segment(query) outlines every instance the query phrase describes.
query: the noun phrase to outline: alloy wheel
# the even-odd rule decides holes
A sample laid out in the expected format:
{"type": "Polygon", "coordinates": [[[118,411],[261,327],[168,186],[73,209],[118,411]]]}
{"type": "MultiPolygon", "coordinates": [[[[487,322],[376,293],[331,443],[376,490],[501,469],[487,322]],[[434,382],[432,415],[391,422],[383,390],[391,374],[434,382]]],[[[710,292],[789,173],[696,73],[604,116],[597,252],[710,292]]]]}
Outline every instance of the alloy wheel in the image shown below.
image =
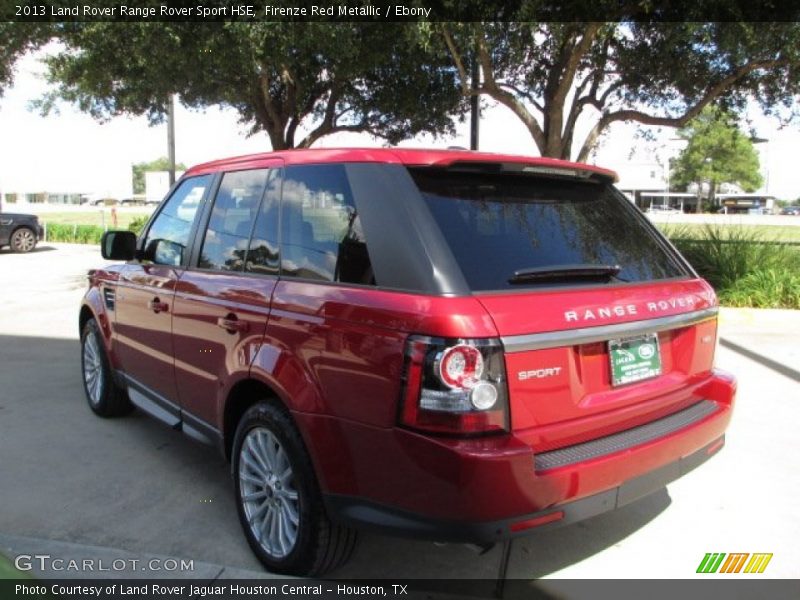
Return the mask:
{"type": "Polygon", "coordinates": [[[14,233],[14,249],[19,252],[29,252],[35,247],[36,239],[33,233],[28,229],[23,228],[14,233]]]}
{"type": "Polygon", "coordinates": [[[255,427],[248,432],[241,446],[239,465],[240,500],[252,535],[269,555],[277,559],[286,557],[296,546],[300,521],[300,509],[299,498],[295,485],[295,477],[287,453],[272,431],[264,427],[255,427]]]}
{"type": "Polygon", "coordinates": [[[103,379],[104,375],[100,349],[95,333],[89,333],[85,339],[83,347],[83,371],[86,388],[90,402],[95,406],[99,404],[102,398],[103,390],[103,379]]]}

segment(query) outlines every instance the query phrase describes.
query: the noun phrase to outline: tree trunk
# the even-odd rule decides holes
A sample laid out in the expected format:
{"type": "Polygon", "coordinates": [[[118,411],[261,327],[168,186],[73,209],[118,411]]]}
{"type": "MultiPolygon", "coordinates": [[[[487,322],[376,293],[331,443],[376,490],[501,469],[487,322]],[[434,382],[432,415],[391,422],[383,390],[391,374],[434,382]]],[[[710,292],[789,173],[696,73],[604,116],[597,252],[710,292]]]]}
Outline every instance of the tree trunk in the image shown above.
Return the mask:
{"type": "Polygon", "coordinates": [[[283,128],[279,129],[275,128],[268,128],[265,126],[273,151],[277,151],[291,149],[293,146],[287,142],[284,133],[283,128]]]}

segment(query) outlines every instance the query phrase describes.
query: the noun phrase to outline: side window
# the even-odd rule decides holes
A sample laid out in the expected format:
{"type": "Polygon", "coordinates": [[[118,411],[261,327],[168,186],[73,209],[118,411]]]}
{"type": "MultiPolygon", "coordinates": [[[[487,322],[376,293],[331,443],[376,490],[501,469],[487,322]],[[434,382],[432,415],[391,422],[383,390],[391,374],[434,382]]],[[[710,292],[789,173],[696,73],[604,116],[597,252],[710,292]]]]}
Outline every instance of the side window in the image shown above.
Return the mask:
{"type": "Polygon", "coordinates": [[[281,227],[281,272],[283,276],[370,285],[376,285],[364,234],[343,165],[330,164],[289,167],[285,170],[283,185],[281,227]]]}
{"type": "Polygon", "coordinates": [[[278,232],[279,210],[281,187],[281,169],[270,169],[265,192],[255,224],[245,265],[245,271],[273,275],[277,275],[279,271],[278,232]]]}
{"type": "Polygon", "coordinates": [[[177,266],[182,264],[189,239],[190,231],[200,203],[211,180],[211,174],[185,179],[168,199],[147,233],[144,246],[146,258],[158,264],[172,265],[177,266]]]}
{"type": "Polygon", "coordinates": [[[255,217],[265,189],[269,171],[264,169],[225,173],[216,196],[201,250],[198,267],[205,269],[239,271],[243,268],[255,217]]]}

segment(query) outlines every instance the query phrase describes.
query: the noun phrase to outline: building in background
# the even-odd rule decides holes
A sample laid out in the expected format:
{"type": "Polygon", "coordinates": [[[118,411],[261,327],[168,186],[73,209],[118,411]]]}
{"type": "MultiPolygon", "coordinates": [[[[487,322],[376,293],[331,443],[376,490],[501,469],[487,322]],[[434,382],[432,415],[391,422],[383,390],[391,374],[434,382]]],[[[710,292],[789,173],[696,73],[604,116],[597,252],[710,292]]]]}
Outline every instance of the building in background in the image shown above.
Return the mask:
{"type": "MultiPolygon", "coordinates": [[[[150,171],[145,173],[145,202],[148,204],[158,204],[167,194],[170,188],[168,171],[150,171]]],[[[176,181],[183,175],[184,171],[178,171],[175,173],[176,181]]]]}
{"type": "Polygon", "coordinates": [[[775,197],[763,193],[738,193],[718,194],[716,198],[723,211],[728,214],[772,214],[776,213],[775,197]]]}

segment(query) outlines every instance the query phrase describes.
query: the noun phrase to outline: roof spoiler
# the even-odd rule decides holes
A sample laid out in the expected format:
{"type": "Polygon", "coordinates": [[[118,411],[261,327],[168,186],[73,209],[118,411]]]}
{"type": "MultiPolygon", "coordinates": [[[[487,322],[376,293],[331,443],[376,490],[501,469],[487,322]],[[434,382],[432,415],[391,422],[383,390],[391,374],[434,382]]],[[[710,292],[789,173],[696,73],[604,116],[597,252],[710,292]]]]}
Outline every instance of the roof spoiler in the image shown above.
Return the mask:
{"type": "Polygon", "coordinates": [[[590,179],[618,181],[617,174],[612,171],[582,165],[575,163],[556,161],[552,164],[539,164],[527,162],[497,161],[481,161],[458,160],[454,161],[442,161],[435,164],[449,170],[478,173],[514,173],[576,178],[586,180],[590,179]]]}

